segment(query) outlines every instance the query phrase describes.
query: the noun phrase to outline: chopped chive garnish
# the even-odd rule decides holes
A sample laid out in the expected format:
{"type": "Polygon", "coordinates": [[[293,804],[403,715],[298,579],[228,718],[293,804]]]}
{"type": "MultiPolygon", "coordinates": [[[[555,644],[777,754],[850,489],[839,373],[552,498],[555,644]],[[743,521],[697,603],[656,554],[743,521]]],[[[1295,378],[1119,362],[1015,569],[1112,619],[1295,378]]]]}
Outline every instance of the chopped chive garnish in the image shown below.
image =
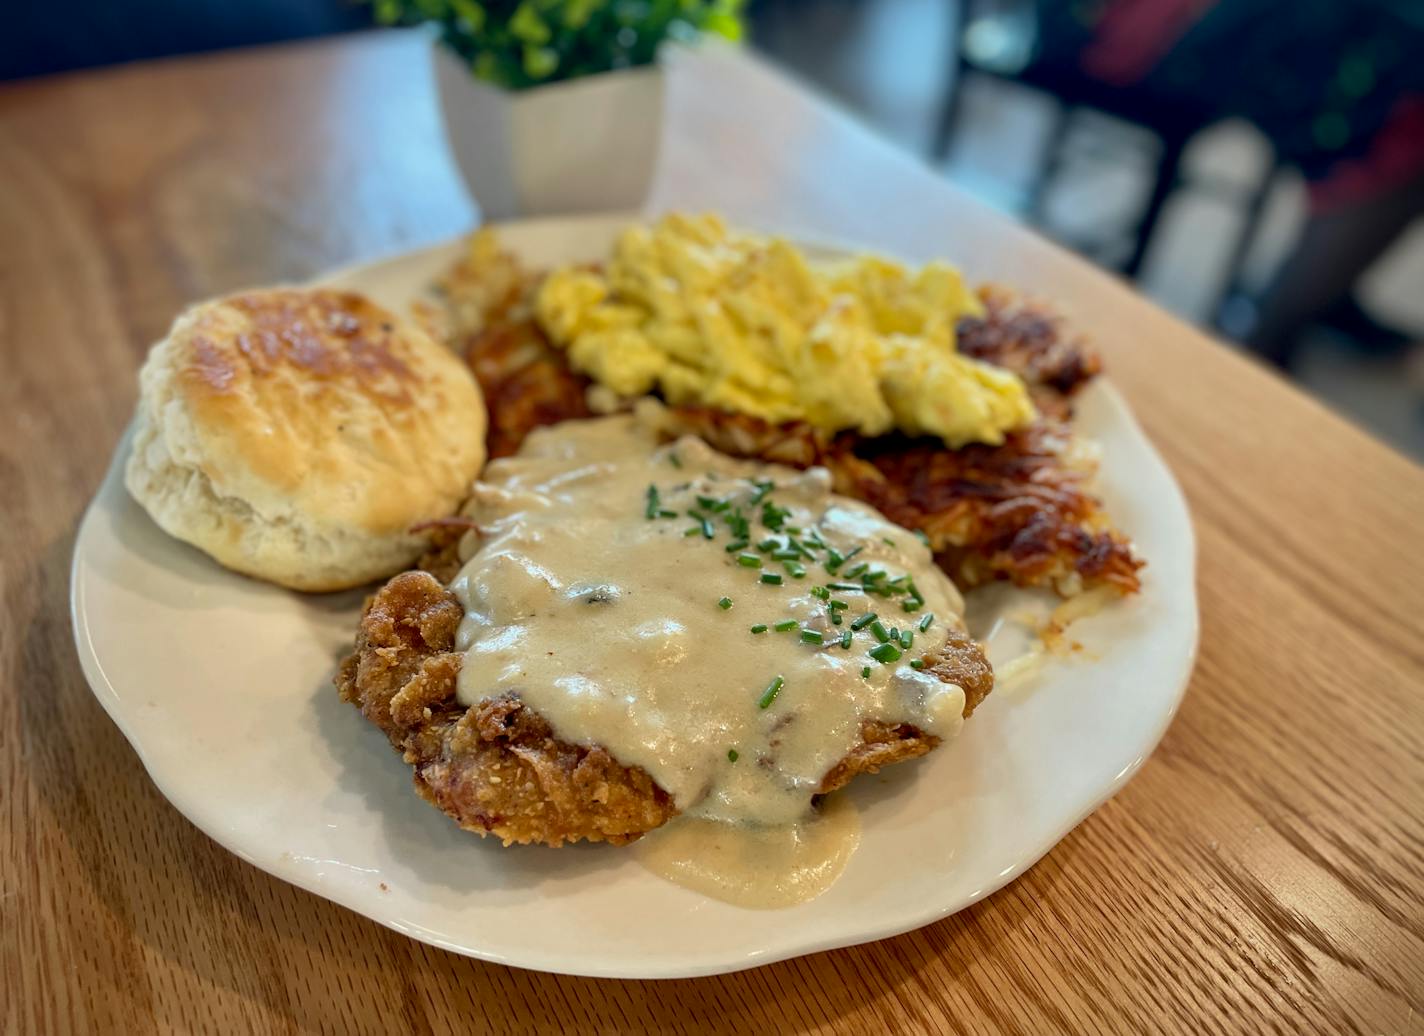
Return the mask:
{"type": "Polygon", "coordinates": [[[862,562],[846,571],[845,576],[849,579],[854,579],[860,577],[868,568],[868,563],[862,562]]]}
{"type": "Polygon", "coordinates": [[[738,555],[736,559],[738,564],[743,567],[756,568],[761,567],[762,562],[760,557],[754,554],[748,553],[743,553],[738,555]]]}
{"type": "Polygon", "coordinates": [[[777,675],[767,687],[758,702],[758,707],[762,709],[768,708],[775,699],[784,685],[783,676],[777,675]]]}
{"type": "Polygon", "coordinates": [[[775,624],[772,628],[778,632],[787,632],[797,627],[797,621],[792,619],[790,620],[784,620],[775,624]]]}
{"type": "Polygon", "coordinates": [[[724,610],[730,609],[733,605],[732,599],[725,596],[718,600],[718,607],[724,610]]]}
{"type": "Polygon", "coordinates": [[[753,506],[760,504],[765,497],[775,486],[774,482],[768,481],[753,481],[752,484],[756,490],[750,501],[753,506]]]}
{"type": "Polygon", "coordinates": [[[724,550],[728,553],[735,553],[744,549],[748,546],[748,541],[741,539],[730,541],[726,546],[724,550]]]}
{"type": "Polygon", "coordinates": [[[915,536],[920,539],[921,542],[928,547],[930,546],[930,539],[924,531],[920,529],[913,530],[915,536]]]}
{"type": "Polygon", "coordinates": [[[868,653],[871,657],[882,664],[889,664],[898,660],[901,656],[900,650],[890,643],[882,643],[868,653]]]}
{"type": "Polygon", "coordinates": [[[659,511],[657,516],[664,519],[677,517],[677,512],[669,509],[663,509],[659,511]]]}
{"type": "Polygon", "coordinates": [[[675,451],[668,454],[668,461],[676,468],[682,468],[682,462],[675,451]]]}
{"type": "Polygon", "coordinates": [[[920,588],[914,584],[914,579],[907,579],[906,584],[906,591],[910,593],[910,597],[909,601],[901,603],[900,607],[909,612],[917,612],[924,603],[924,595],[920,592],[920,588]]]}
{"type": "Polygon", "coordinates": [[[734,763],[739,759],[739,754],[736,749],[729,749],[727,755],[728,761],[734,763]]]}
{"type": "Polygon", "coordinates": [[[935,617],[933,613],[926,613],[919,621],[918,628],[922,633],[927,631],[929,627],[933,622],[935,617]]]}
{"type": "Polygon", "coordinates": [[[739,506],[722,515],[735,538],[745,541],[749,540],[750,531],[749,523],[739,506]]]}
{"type": "Polygon", "coordinates": [[[838,626],[842,624],[843,620],[840,612],[833,609],[830,613],[832,623],[838,626]]]}
{"type": "Polygon", "coordinates": [[[782,575],[775,573],[763,572],[760,577],[760,581],[764,584],[771,585],[781,585],[783,581],[782,575]]]}
{"type": "Polygon", "coordinates": [[[850,606],[847,602],[833,599],[828,602],[828,607],[833,611],[838,611],[846,609],[850,606]]]}
{"type": "Polygon", "coordinates": [[[863,590],[862,586],[856,583],[834,582],[827,583],[829,590],[845,592],[859,592],[863,590]]]}
{"type": "Polygon", "coordinates": [[[758,634],[765,633],[769,627],[764,623],[759,623],[750,627],[750,632],[753,634],[758,634]]]}
{"type": "Polygon", "coordinates": [[[702,527],[699,525],[695,525],[684,530],[683,537],[689,537],[702,534],[702,527]]]}
{"type": "Polygon", "coordinates": [[[803,629],[800,634],[800,639],[803,643],[822,645],[824,641],[823,635],[819,632],[814,630],[803,629]]]}
{"type": "Polygon", "coordinates": [[[905,650],[909,650],[912,646],[914,637],[913,631],[907,629],[899,631],[899,642],[905,650]]]}
{"type": "Polygon", "coordinates": [[[877,621],[877,614],[872,612],[861,616],[851,624],[851,629],[855,631],[859,631],[877,621]]]}
{"type": "Polygon", "coordinates": [[[852,559],[863,550],[863,545],[858,545],[845,554],[843,560],[848,561],[852,559]]]}
{"type": "Polygon", "coordinates": [[[824,566],[830,574],[834,575],[839,567],[845,560],[844,556],[833,548],[826,547],[828,556],[824,566]]]}
{"type": "Polygon", "coordinates": [[[844,649],[848,650],[851,646],[853,638],[853,634],[849,629],[842,632],[840,640],[840,646],[844,649]]]}
{"type": "Polygon", "coordinates": [[[780,547],[779,541],[775,538],[769,537],[757,543],[757,549],[763,552],[773,551],[780,547]]]}
{"type": "Polygon", "coordinates": [[[866,572],[861,578],[863,583],[879,583],[886,579],[887,573],[883,570],[877,569],[866,572]]]}
{"type": "Polygon", "coordinates": [[[646,519],[653,519],[659,516],[661,506],[659,493],[655,485],[649,484],[646,490],[645,497],[646,501],[645,512],[646,519]]]}
{"type": "Polygon", "coordinates": [[[729,501],[706,496],[698,495],[696,498],[700,506],[714,513],[719,513],[727,509],[730,505],[729,501]]]}
{"type": "Polygon", "coordinates": [[[870,628],[872,633],[880,643],[885,644],[889,639],[889,635],[884,625],[879,620],[873,620],[870,624],[870,628]]]}
{"type": "Polygon", "coordinates": [[[861,673],[862,678],[867,678],[870,676],[871,670],[870,666],[866,666],[862,668],[861,673]]]}
{"type": "Polygon", "coordinates": [[[709,519],[703,517],[700,521],[701,530],[704,538],[709,540],[713,539],[715,535],[715,531],[713,526],[709,519]]]}
{"type": "Polygon", "coordinates": [[[763,525],[775,531],[780,531],[783,524],[791,512],[768,501],[762,504],[761,519],[763,525]]]}
{"type": "Polygon", "coordinates": [[[924,667],[924,662],[920,659],[914,659],[909,664],[913,670],[922,670],[924,667]]]}
{"type": "Polygon", "coordinates": [[[798,561],[785,561],[784,565],[789,575],[795,579],[801,579],[805,577],[806,573],[805,567],[798,561]]]}
{"type": "Polygon", "coordinates": [[[889,546],[893,548],[896,546],[895,541],[887,537],[882,537],[882,542],[889,546]]]}
{"type": "Polygon", "coordinates": [[[822,600],[828,600],[830,596],[830,592],[825,586],[817,586],[811,588],[810,592],[812,596],[822,600]]]}
{"type": "Polygon", "coordinates": [[[784,561],[795,561],[800,559],[800,553],[795,550],[776,550],[771,555],[775,560],[784,561]]]}

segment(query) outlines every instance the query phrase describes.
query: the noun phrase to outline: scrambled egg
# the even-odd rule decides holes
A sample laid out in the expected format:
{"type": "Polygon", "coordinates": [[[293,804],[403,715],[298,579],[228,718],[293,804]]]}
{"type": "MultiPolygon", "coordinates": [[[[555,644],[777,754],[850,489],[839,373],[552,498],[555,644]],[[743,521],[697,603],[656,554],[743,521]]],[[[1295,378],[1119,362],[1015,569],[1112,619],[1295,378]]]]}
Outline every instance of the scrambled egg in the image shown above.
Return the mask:
{"type": "Polygon", "coordinates": [[[935,261],[914,272],[882,258],[863,256],[836,266],[816,266],[786,241],[730,233],[719,217],[674,214],[650,228],[636,225],[624,231],[604,272],[571,266],[552,272],[537,296],[537,316],[555,344],[566,348],[572,365],[620,395],[633,398],[658,389],[670,405],[697,404],[744,413],[776,423],[800,419],[829,430],[854,429],[871,436],[897,429],[912,435],[937,435],[953,448],[971,442],[1002,443],[1005,432],[1029,423],[1036,415],[1024,384],[1015,374],[957,354],[954,329],[959,318],[983,312],[954,267],[935,261]]]}

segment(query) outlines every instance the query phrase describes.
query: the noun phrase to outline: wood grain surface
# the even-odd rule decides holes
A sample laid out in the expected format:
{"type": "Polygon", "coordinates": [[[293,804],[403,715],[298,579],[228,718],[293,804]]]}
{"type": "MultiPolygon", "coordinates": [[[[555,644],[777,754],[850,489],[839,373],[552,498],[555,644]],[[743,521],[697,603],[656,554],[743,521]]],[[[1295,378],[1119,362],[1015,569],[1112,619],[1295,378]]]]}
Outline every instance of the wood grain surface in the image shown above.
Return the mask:
{"type": "Polygon", "coordinates": [[[1200,536],[1201,658],[1184,706],[1159,749],[1133,782],[1018,881],[972,909],[903,937],[715,979],[645,983],[571,979],[482,964],[417,943],[255,870],[210,842],[166,803],[84,685],[70,637],[67,574],[76,523],[132,410],[139,359],[185,302],[243,285],[306,277],[331,266],[441,239],[471,227],[476,213],[446,160],[419,40],[396,33],[123,68],[0,87],[0,580],[0,1021],[6,1032],[694,1031],[777,1032],[1424,1032],[1424,472],[1256,367],[1173,320],[1113,281],[979,207],[821,102],[737,55],[683,56],[670,66],[668,131],[654,206],[717,206],[736,219],[961,261],[975,277],[999,277],[1062,301],[1106,351],[1111,371],[1186,489],[1200,536]]]}

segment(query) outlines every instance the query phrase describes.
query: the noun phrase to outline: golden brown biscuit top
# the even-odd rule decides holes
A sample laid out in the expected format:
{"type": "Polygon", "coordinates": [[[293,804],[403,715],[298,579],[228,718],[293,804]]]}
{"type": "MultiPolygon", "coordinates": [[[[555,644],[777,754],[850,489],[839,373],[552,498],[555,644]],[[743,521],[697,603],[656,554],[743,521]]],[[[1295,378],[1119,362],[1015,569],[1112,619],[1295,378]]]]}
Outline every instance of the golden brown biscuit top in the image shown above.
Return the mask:
{"type": "Polygon", "coordinates": [[[407,359],[411,346],[402,339],[391,314],[362,296],[347,292],[279,290],[247,293],[227,298],[226,305],[244,316],[251,328],[236,335],[227,349],[205,333],[210,329],[220,337],[228,327],[226,319],[216,311],[205,312],[193,327],[192,360],[187,372],[197,387],[219,392],[229,391],[246,376],[268,377],[285,366],[317,379],[343,379],[392,404],[409,405],[411,382],[418,380],[407,359]]]}
{"type": "Polygon", "coordinates": [[[262,514],[293,508],[322,520],[379,533],[400,531],[414,521],[444,515],[462,498],[483,459],[484,409],[477,387],[459,359],[419,329],[362,296],[348,292],[281,288],[243,293],[197,306],[178,322],[169,340],[173,395],[186,413],[195,447],[193,460],[220,494],[249,501],[262,514]]]}

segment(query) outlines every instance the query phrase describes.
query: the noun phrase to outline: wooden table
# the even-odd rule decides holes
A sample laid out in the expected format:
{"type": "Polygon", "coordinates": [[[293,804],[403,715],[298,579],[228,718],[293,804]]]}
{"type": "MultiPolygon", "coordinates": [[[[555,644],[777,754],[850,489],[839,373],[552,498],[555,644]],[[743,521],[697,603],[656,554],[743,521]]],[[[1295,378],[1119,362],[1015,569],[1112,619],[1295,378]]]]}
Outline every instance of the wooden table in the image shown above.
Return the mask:
{"type": "Polygon", "coordinates": [[[527,1030],[567,1023],[605,1030],[865,1031],[1424,1031],[1424,472],[1259,369],[1172,319],[1112,280],[985,210],[825,105],[743,58],[683,58],[671,70],[665,164],[653,204],[719,207],[736,219],[882,245],[913,257],[947,252],[978,277],[999,277],[1065,301],[1106,352],[1111,370],[1187,490],[1200,534],[1201,660],[1183,708],[1160,748],[1133,783],[1012,886],[946,921],[895,939],[710,980],[641,983],[568,979],[482,964],[414,942],[250,867],[208,841],[163,800],[84,684],[70,639],[67,571],[76,522],[132,409],[139,358],[184,302],[252,283],[304,278],[330,266],[431,242],[467,229],[475,216],[446,159],[418,40],[396,33],[131,67],[0,87],[0,498],[3,502],[0,617],[0,1016],[5,1032],[527,1030]]]}

